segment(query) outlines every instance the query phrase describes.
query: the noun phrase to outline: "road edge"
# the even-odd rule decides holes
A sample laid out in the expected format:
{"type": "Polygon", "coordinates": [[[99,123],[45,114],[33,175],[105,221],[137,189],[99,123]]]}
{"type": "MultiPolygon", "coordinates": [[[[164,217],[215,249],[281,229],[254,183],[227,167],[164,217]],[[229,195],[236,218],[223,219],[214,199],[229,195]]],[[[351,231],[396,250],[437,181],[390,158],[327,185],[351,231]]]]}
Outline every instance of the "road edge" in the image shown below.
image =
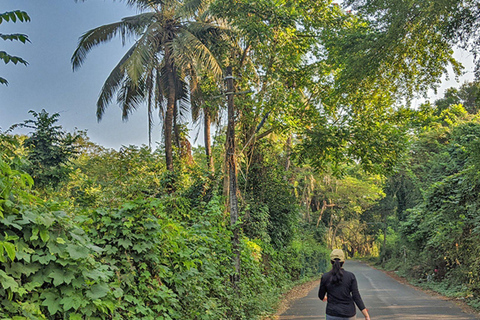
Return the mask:
{"type": "Polygon", "coordinates": [[[374,269],[382,272],[391,278],[402,284],[407,285],[416,290],[418,290],[430,295],[431,296],[439,298],[443,300],[452,302],[456,304],[462,311],[468,314],[473,315],[480,319],[480,312],[469,305],[465,302],[456,298],[447,297],[433,290],[424,288],[416,285],[408,281],[408,279],[399,275],[393,271],[381,269],[370,263],[366,261],[358,260],[356,261],[362,262],[374,269]]]}
{"type": "Polygon", "coordinates": [[[277,311],[273,314],[264,316],[260,320],[277,320],[279,316],[289,309],[293,302],[308,295],[308,293],[320,284],[320,275],[306,282],[295,286],[283,294],[281,296],[275,309],[277,311]]]}

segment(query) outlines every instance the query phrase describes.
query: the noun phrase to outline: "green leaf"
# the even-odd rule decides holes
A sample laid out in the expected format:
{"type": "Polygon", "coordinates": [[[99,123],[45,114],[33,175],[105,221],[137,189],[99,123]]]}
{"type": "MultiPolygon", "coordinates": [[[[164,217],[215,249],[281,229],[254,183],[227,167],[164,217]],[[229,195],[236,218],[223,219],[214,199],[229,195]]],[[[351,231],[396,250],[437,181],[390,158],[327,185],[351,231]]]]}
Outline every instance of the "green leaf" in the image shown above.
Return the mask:
{"type": "Polygon", "coordinates": [[[54,216],[50,214],[46,214],[41,217],[41,221],[42,225],[48,228],[52,226],[55,222],[56,220],[54,216]]]}
{"type": "Polygon", "coordinates": [[[83,319],[82,315],[76,313],[74,314],[70,314],[69,319],[70,320],[81,320],[83,319]]]}
{"type": "Polygon", "coordinates": [[[44,265],[46,265],[51,261],[55,261],[56,259],[56,257],[55,256],[50,254],[51,253],[47,253],[47,254],[41,256],[37,255],[33,255],[32,258],[32,262],[38,261],[40,263],[44,265]]]}
{"type": "Polygon", "coordinates": [[[133,250],[138,251],[136,252],[141,253],[147,251],[151,246],[151,244],[146,242],[141,242],[143,243],[138,243],[133,246],[133,250]]]}
{"type": "Polygon", "coordinates": [[[70,297],[65,297],[61,299],[61,304],[62,304],[65,311],[67,311],[73,308],[75,310],[77,310],[82,305],[83,299],[82,299],[78,296],[68,296],[70,297]]]}
{"type": "Polygon", "coordinates": [[[59,269],[56,269],[49,274],[48,277],[53,279],[53,282],[54,286],[58,286],[66,281],[65,280],[65,279],[63,270],[59,269]]]}
{"type": "Polygon", "coordinates": [[[18,284],[13,277],[11,277],[8,275],[2,270],[0,270],[0,283],[5,290],[10,289],[14,290],[14,289],[18,288],[18,284]]]}
{"type": "Polygon", "coordinates": [[[121,288],[116,288],[113,293],[114,297],[118,299],[119,298],[123,296],[124,292],[121,288]]]}
{"type": "Polygon", "coordinates": [[[99,284],[96,284],[91,287],[91,289],[86,292],[86,296],[93,300],[98,299],[99,299],[106,296],[110,290],[110,289],[107,284],[103,283],[99,284]]]}
{"type": "Polygon", "coordinates": [[[60,297],[56,294],[52,292],[45,292],[40,296],[44,298],[44,301],[42,302],[42,306],[47,306],[49,313],[52,315],[56,314],[58,311],[62,311],[62,309],[60,303],[60,297]]]}
{"type": "Polygon", "coordinates": [[[49,232],[47,229],[42,229],[40,232],[40,237],[42,240],[42,241],[46,242],[48,241],[50,237],[49,232]]]}
{"type": "Polygon", "coordinates": [[[11,261],[13,261],[15,258],[16,251],[15,250],[15,245],[11,243],[7,242],[3,242],[3,247],[4,247],[7,254],[11,261]]]}
{"type": "Polygon", "coordinates": [[[88,257],[90,252],[89,251],[88,249],[82,246],[72,244],[68,244],[70,245],[67,245],[67,250],[72,258],[75,260],[82,259],[84,259],[88,257]]]}
{"type": "Polygon", "coordinates": [[[82,244],[85,244],[85,238],[83,234],[83,231],[78,229],[76,229],[70,232],[70,236],[74,239],[78,241],[82,244]]]}
{"type": "Polygon", "coordinates": [[[21,263],[12,263],[12,272],[15,273],[19,274],[23,274],[28,277],[32,274],[36,273],[41,267],[41,265],[37,263],[29,263],[25,264],[21,263]]]}
{"type": "Polygon", "coordinates": [[[41,284],[37,282],[29,282],[23,285],[24,287],[27,291],[31,291],[38,287],[41,287],[41,284]]]}
{"type": "Polygon", "coordinates": [[[120,239],[117,241],[118,245],[119,245],[123,246],[126,250],[127,249],[131,246],[132,246],[132,241],[129,239],[120,239]]]}
{"type": "Polygon", "coordinates": [[[102,280],[108,280],[109,276],[109,274],[107,271],[103,270],[100,268],[92,270],[86,270],[82,272],[83,275],[88,278],[97,281],[101,279],[102,280]]]}
{"type": "Polygon", "coordinates": [[[130,210],[136,208],[138,205],[136,203],[130,202],[128,202],[122,205],[122,207],[123,210],[130,210]]]}
{"type": "Polygon", "coordinates": [[[32,236],[30,237],[30,241],[33,241],[38,239],[38,235],[39,231],[38,227],[34,227],[32,231],[32,236]]]}
{"type": "Polygon", "coordinates": [[[35,252],[33,249],[29,248],[27,244],[22,240],[16,242],[17,251],[16,254],[16,259],[18,260],[22,260],[28,263],[32,262],[31,261],[31,254],[35,252]]]}

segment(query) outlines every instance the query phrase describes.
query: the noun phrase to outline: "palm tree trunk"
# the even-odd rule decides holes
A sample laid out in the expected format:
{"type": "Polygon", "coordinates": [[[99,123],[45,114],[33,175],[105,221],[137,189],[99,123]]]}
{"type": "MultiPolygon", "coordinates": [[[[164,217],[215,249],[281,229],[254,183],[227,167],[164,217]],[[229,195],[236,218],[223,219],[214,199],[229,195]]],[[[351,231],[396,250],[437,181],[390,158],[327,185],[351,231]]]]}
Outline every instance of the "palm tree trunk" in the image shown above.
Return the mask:
{"type": "Polygon", "coordinates": [[[165,49],[165,56],[168,88],[167,103],[167,108],[165,117],[164,132],[165,146],[165,150],[166,166],[168,171],[173,171],[173,160],[172,137],[172,131],[173,119],[175,108],[175,87],[174,70],[172,62],[170,58],[170,53],[169,49],[165,49]]]}
{"type": "Polygon", "coordinates": [[[174,138],[175,144],[179,151],[179,153],[181,149],[180,136],[180,130],[178,122],[178,109],[177,100],[175,97],[175,105],[173,117],[173,126],[174,138]]]}
{"type": "Polygon", "coordinates": [[[211,172],[214,173],[215,171],[212,153],[211,142],[211,119],[209,111],[210,110],[204,109],[204,137],[205,149],[207,160],[207,164],[211,172]]]}
{"type": "Polygon", "coordinates": [[[232,280],[235,289],[240,278],[240,258],[239,227],[237,224],[239,214],[238,210],[238,206],[237,191],[238,193],[235,148],[235,129],[234,106],[234,83],[232,73],[232,67],[228,66],[226,70],[227,97],[228,111],[227,137],[226,140],[226,175],[228,178],[228,193],[230,217],[233,234],[232,239],[232,249],[234,255],[233,260],[235,271],[232,280]]]}

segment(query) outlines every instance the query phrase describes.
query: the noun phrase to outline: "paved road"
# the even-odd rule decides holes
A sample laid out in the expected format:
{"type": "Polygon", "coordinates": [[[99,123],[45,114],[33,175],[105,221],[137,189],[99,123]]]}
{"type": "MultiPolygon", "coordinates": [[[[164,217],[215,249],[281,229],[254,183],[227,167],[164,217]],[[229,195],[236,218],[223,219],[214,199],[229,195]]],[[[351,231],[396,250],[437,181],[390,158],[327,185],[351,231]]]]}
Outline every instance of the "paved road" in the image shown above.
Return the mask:
{"type": "MultiPolygon", "coordinates": [[[[440,298],[431,296],[421,291],[402,284],[391,278],[382,272],[374,269],[363,263],[354,261],[346,261],[345,265],[345,269],[353,272],[356,276],[361,294],[365,304],[369,311],[372,320],[389,320],[396,319],[419,320],[457,320],[480,319],[479,317],[465,313],[457,306],[453,302],[444,300],[440,298]]],[[[317,320],[324,319],[325,309],[326,303],[322,302],[318,299],[318,286],[307,294],[307,296],[296,301],[292,304],[290,308],[279,317],[280,320],[302,319],[309,320],[317,320]]],[[[363,316],[357,309],[357,319],[362,320],[363,316]]]]}

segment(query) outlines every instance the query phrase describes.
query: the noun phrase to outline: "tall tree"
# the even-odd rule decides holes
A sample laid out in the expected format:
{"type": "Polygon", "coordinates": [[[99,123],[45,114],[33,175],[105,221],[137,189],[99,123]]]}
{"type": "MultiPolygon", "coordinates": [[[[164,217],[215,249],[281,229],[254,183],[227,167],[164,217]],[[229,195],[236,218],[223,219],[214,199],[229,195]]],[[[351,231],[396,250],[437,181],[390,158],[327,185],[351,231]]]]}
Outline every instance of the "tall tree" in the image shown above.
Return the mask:
{"type": "MultiPolygon", "coordinates": [[[[226,171],[225,194],[229,199],[230,218],[234,233],[233,240],[233,248],[238,247],[238,234],[240,226],[238,224],[238,193],[237,172],[240,162],[253,155],[252,149],[257,139],[264,137],[273,131],[273,124],[268,121],[269,115],[276,120],[276,129],[281,129],[292,117],[295,109],[304,106],[298,88],[303,88],[302,83],[297,88],[295,80],[302,77],[298,76],[307,69],[306,54],[316,41],[308,26],[307,20],[314,17],[324,22],[331,11],[327,7],[327,1],[295,1],[241,0],[237,1],[215,0],[212,5],[212,9],[217,16],[224,19],[238,31],[233,37],[232,43],[240,45],[230,48],[225,65],[225,81],[228,111],[228,123],[227,127],[225,165],[226,171]],[[259,132],[264,126],[269,128],[263,132],[259,132]]],[[[238,251],[234,263],[238,274],[240,267],[238,251]]],[[[241,176],[248,180],[248,169],[246,173],[241,176]]]]}
{"type": "MultiPolygon", "coordinates": [[[[26,12],[18,10],[13,11],[0,13],[0,24],[11,21],[16,23],[17,21],[26,22],[30,21],[30,18],[26,12]]],[[[0,60],[3,60],[6,65],[10,62],[16,64],[20,63],[27,66],[28,62],[22,58],[17,56],[13,56],[4,51],[0,51],[0,60]]],[[[0,33],[0,38],[4,40],[19,41],[23,43],[30,42],[28,36],[24,34],[6,34],[0,33]]],[[[8,85],[8,81],[4,78],[0,76],[0,84],[8,85]]]]}
{"type": "Polygon", "coordinates": [[[103,87],[97,103],[97,120],[101,119],[105,109],[117,91],[117,100],[123,111],[122,116],[124,120],[142,103],[147,102],[149,120],[149,127],[151,128],[153,108],[165,106],[163,131],[164,135],[166,166],[168,170],[173,171],[173,156],[172,139],[173,123],[176,102],[188,99],[186,87],[186,70],[193,69],[206,68],[217,75],[221,75],[221,69],[214,56],[202,40],[201,35],[205,33],[213,33],[219,30],[218,25],[194,18],[203,14],[208,3],[203,1],[149,0],[127,0],[127,4],[138,8],[142,13],[135,16],[124,18],[119,22],[106,25],[88,31],[81,37],[77,48],[72,57],[72,63],[74,70],[82,65],[88,52],[95,46],[109,41],[119,34],[124,44],[129,37],[138,38],[110,74],[103,87]]]}
{"type": "Polygon", "coordinates": [[[25,170],[33,177],[36,186],[44,187],[46,186],[53,187],[57,187],[59,183],[66,180],[71,170],[69,166],[69,162],[76,154],[76,147],[75,143],[80,135],[67,133],[61,130],[61,126],[55,125],[59,117],[58,113],[50,115],[43,108],[41,112],[29,111],[35,119],[26,120],[22,123],[12,126],[11,130],[16,127],[24,127],[33,129],[32,134],[23,142],[28,151],[27,159],[29,162],[25,170]]]}
{"type": "Polygon", "coordinates": [[[480,82],[476,81],[472,82],[467,82],[461,85],[460,88],[449,88],[444,92],[444,97],[439,99],[434,102],[437,108],[436,112],[439,114],[444,110],[448,109],[451,105],[460,104],[464,107],[467,112],[471,114],[476,114],[480,109],[480,82]]]}

